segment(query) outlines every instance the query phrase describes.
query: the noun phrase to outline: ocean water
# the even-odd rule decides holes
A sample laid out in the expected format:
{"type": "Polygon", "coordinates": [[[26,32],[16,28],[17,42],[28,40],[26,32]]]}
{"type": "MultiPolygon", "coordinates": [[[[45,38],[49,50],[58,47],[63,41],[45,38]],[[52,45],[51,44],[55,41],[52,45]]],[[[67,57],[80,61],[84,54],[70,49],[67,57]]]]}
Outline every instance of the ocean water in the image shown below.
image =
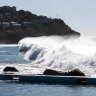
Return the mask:
{"type": "MultiPolygon", "coordinates": [[[[30,41],[29,38],[23,40],[19,42],[19,46],[9,45],[11,46],[7,45],[0,46],[0,73],[3,73],[3,69],[7,66],[15,66],[20,72],[18,73],[23,74],[33,74],[42,73],[46,68],[50,68],[58,70],[63,70],[61,71],[67,70],[65,71],[70,70],[75,68],[79,68],[81,70],[86,74],[93,76],[95,76],[96,69],[95,60],[95,43],[90,43],[89,41],[85,44],[83,41],[84,45],[80,44],[82,45],[79,44],[80,49],[79,48],[75,48],[77,47],[76,44],[77,41],[73,41],[76,43],[74,44],[70,43],[74,47],[67,46],[68,42],[70,46],[70,44],[69,40],[67,43],[65,42],[61,42],[63,41],[59,38],[60,42],[56,39],[55,38],[55,43],[53,39],[51,40],[51,38],[41,37],[39,41],[39,43],[37,39],[38,38],[31,38],[31,42],[27,42],[27,40],[30,41]],[[83,52],[85,50],[88,52],[88,50],[90,50],[88,55],[88,53],[86,55],[86,52],[82,54],[82,50],[83,52]],[[48,39],[49,43],[51,41],[51,44],[47,44],[46,42],[48,39]],[[81,50],[79,52],[75,51],[76,49],[81,50]],[[42,45],[40,42],[41,39],[42,45]],[[76,63],[74,60],[75,57],[76,63]],[[34,41],[33,39],[35,39],[35,43],[34,41]],[[27,51],[26,52],[26,53],[23,52],[27,51]],[[46,48],[45,46],[46,43],[46,48]],[[89,46],[90,48],[87,47],[89,46]],[[83,45],[83,49],[82,47],[83,45]],[[66,62],[66,66],[65,64],[66,62]]],[[[40,83],[42,84],[23,83],[16,82],[10,81],[0,81],[0,96],[24,96],[22,95],[29,96],[38,96],[36,95],[43,96],[91,96],[96,94],[96,85],[89,85],[91,86],[85,85],[70,85],[52,84],[46,84],[40,83]]]]}

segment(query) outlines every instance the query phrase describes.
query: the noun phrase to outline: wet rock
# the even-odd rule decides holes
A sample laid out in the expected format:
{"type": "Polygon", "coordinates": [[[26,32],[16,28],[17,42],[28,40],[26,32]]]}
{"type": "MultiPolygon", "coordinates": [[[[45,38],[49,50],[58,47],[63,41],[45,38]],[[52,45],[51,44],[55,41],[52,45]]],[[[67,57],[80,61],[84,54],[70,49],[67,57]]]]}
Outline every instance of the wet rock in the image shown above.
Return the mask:
{"type": "Polygon", "coordinates": [[[86,75],[79,70],[80,69],[75,69],[71,71],[65,72],[58,71],[50,69],[46,69],[43,73],[43,75],[53,75],[66,76],[84,76],[86,75]]]}
{"type": "Polygon", "coordinates": [[[67,76],[85,76],[85,74],[78,69],[75,69],[66,73],[67,76]]]}
{"type": "Polygon", "coordinates": [[[64,75],[64,72],[54,70],[50,69],[46,69],[43,73],[43,75],[64,75]]]}
{"type": "Polygon", "coordinates": [[[4,68],[3,72],[9,72],[7,71],[14,72],[20,72],[14,67],[8,67],[8,66],[4,68]]]}

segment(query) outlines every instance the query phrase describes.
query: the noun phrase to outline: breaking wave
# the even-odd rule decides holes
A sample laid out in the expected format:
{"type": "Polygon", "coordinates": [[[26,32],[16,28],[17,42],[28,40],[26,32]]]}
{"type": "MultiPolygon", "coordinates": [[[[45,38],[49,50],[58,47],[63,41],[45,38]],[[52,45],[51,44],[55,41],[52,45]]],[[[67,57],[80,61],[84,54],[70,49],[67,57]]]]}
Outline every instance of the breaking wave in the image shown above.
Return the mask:
{"type": "Polygon", "coordinates": [[[37,67],[35,68],[40,68],[44,69],[49,68],[61,71],[67,71],[71,70],[75,68],[78,68],[87,75],[95,76],[96,72],[96,45],[95,41],[90,40],[92,39],[82,38],[82,37],[78,39],[67,39],[67,41],[64,37],[56,36],[46,36],[42,37],[37,37],[29,38],[25,38],[19,41],[19,50],[23,55],[24,53],[24,58],[27,60],[32,60],[31,65],[37,67]]]}

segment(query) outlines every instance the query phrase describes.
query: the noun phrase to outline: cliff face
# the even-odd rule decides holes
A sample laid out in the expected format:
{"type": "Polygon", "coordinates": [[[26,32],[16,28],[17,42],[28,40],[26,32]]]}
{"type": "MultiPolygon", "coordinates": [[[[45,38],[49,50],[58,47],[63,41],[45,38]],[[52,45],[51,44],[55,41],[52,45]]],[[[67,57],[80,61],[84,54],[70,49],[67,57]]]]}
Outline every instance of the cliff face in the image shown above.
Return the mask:
{"type": "Polygon", "coordinates": [[[77,32],[73,30],[67,25],[65,24],[63,20],[59,19],[54,19],[48,18],[45,16],[39,16],[35,15],[30,12],[22,10],[18,11],[11,13],[10,18],[5,18],[5,17],[2,19],[1,20],[2,25],[1,23],[2,26],[3,22],[8,22],[6,23],[10,22],[9,27],[4,29],[3,29],[1,25],[0,34],[0,43],[18,43],[19,40],[25,37],[30,37],[45,36],[55,35],[59,35],[63,36],[62,35],[66,36],[67,34],[67,36],[74,35],[76,37],[80,37],[80,33],[77,32]],[[20,24],[22,25],[17,28],[14,27],[11,22],[18,22],[19,26],[20,24]]]}

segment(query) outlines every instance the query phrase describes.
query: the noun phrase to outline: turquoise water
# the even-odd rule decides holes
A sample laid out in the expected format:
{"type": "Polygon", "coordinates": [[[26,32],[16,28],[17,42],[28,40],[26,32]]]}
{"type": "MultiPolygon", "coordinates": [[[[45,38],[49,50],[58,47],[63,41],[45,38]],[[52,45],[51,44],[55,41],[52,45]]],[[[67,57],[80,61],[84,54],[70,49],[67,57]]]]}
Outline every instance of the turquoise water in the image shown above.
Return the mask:
{"type": "MultiPolygon", "coordinates": [[[[39,95],[40,96],[94,96],[96,93],[96,86],[94,85],[90,86],[76,85],[61,85],[57,84],[59,85],[51,84],[53,85],[47,84],[37,84],[27,83],[23,83],[8,81],[0,81],[0,96],[35,96],[39,95]]],[[[18,46],[16,47],[17,46],[10,47],[12,46],[3,47],[5,46],[1,47],[0,48],[0,72],[2,72],[2,71],[5,66],[14,66],[18,67],[18,70],[20,66],[21,67],[20,69],[24,67],[25,68],[24,71],[28,70],[29,65],[31,61],[27,61],[23,59],[24,57],[20,54],[19,54],[18,50],[18,46]]]]}

